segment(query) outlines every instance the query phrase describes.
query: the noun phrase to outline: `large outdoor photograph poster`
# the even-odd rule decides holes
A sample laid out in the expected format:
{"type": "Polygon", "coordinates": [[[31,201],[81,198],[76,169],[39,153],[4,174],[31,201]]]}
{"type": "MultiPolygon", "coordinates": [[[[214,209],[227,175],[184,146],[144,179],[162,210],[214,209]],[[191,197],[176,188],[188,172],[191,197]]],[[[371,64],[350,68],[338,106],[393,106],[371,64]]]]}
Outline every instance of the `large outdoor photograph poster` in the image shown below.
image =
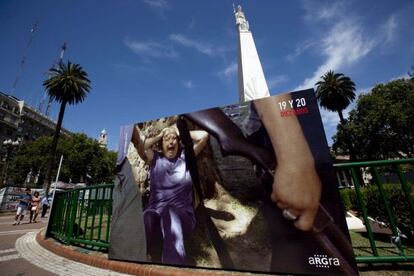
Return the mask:
{"type": "Polygon", "coordinates": [[[220,108],[214,108],[121,127],[110,239],[109,258],[120,260],[170,265],[247,271],[325,275],[357,274],[355,262],[337,189],[337,184],[315,96],[313,90],[304,90],[220,108]]]}

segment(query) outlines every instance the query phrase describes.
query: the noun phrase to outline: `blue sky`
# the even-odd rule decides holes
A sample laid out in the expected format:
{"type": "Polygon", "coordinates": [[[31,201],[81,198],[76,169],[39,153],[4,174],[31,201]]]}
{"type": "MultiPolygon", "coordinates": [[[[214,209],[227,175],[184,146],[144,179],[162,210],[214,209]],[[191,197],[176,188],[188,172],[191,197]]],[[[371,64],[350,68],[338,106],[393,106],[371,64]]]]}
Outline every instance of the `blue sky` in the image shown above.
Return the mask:
{"type": "MultiPolygon", "coordinates": [[[[249,1],[213,0],[207,1],[157,0],[91,1],[0,1],[0,91],[10,93],[33,25],[38,21],[38,27],[27,55],[27,59],[14,95],[37,107],[44,93],[42,83],[47,77],[47,71],[57,59],[63,42],[69,44],[64,59],[81,64],[88,73],[92,82],[92,89],[86,100],[80,105],[67,107],[63,126],[72,131],[84,132],[91,137],[97,138],[102,128],[106,128],[109,136],[109,148],[116,149],[120,125],[157,118],[164,116],[234,103],[238,101],[237,74],[237,36],[231,3],[241,4],[250,24],[268,84],[272,95],[297,89],[313,87],[323,73],[331,69],[346,74],[355,81],[358,93],[367,92],[376,84],[405,76],[414,62],[414,2],[410,0],[388,1],[275,1],[271,0],[249,1]]],[[[334,133],[338,119],[335,113],[322,111],[328,142],[334,133]]],[[[51,116],[56,119],[59,106],[53,105],[51,116]]]]}

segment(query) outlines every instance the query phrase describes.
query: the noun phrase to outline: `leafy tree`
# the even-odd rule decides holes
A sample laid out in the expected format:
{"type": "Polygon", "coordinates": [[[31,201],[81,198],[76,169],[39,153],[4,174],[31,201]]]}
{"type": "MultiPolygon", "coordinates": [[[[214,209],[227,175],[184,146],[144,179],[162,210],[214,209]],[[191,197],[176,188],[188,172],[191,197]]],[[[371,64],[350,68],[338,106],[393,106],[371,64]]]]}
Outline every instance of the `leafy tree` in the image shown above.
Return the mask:
{"type": "Polygon", "coordinates": [[[34,178],[39,173],[38,179],[38,183],[42,183],[47,166],[49,151],[50,153],[50,146],[52,141],[52,137],[43,136],[34,141],[30,143],[23,143],[19,148],[17,152],[15,157],[10,161],[9,174],[12,178],[15,185],[19,185],[25,183],[27,174],[31,171],[34,178]]]}
{"type": "Polygon", "coordinates": [[[326,109],[338,113],[341,123],[345,122],[342,112],[355,98],[355,85],[353,81],[348,77],[340,73],[336,73],[330,69],[326,74],[322,76],[322,80],[316,83],[317,87],[316,96],[319,101],[321,106],[326,109]]]}
{"type": "MultiPolygon", "coordinates": [[[[90,184],[109,183],[113,181],[113,171],[115,167],[116,157],[116,153],[100,147],[97,141],[88,137],[84,134],[77,133],[70,136],[65,136],[60,139],[56,152],[58,156],[63,155],[64,159],[60,175],[60,180],[67,182],[72,181],[73,183],[86,182],[90,184]]],[[[16,157],[12,160],[9,173],[17,185],[25,183],[27,174],[32,171],[33,179],[39,171],[39,184],[45,177],[46,170],[48,166],[48,155],[52,141],[52,137],[41,137],[35,141],[25,144],[20,147],[16,157]]],[[[56,168],[51,171],[51,175],[56,175],[56,168]]]]}
{"type": "Polygon", "coordinates": [[[85,98],[90,89],[90,81],[88,78],[87,74],[79,64],[73,64],[68,61],[67,65],[61,62],[57,68],[52,68],[50,71],[51,77],[43,82],[44,87],[45,87],[50,98],[60,103],[60,109],[50,153],[50,158],[46,174],[46,181],[44,187],[47,191],[49,189],[51,182],[51,172],[55,158],[57,145],[65,110],[67,104],[71,105],[81,103],[85,98]]]}
{"type": "Polygon", "coordinates": [[[102,148],[97,141],[89,138],[84,134],[77,134],[72,136],[67,147],[68,147],[66,158],[66,165],[64,173],[64,177],[69,180],[69,178],[74,182],[82,182],[95,183],[95,184],[112,181],[113,172],[115,167],[116,153],[114,152],[108,152],[107,148],[102,148]]]}
{"type": "Polygon", "coordinates": [[[333,138],[334,141],[333,148],[338,155],[349,150],[351,146],[358,159],[371,160],[379,159],[400,158],[414,157],[414,80],[400,79],[384,84],[380,84],[373,88],[371,92],[360,96],[357,102],[356,108],[350,112],[348,123],[339,125],[336,134],[333,138]]]}

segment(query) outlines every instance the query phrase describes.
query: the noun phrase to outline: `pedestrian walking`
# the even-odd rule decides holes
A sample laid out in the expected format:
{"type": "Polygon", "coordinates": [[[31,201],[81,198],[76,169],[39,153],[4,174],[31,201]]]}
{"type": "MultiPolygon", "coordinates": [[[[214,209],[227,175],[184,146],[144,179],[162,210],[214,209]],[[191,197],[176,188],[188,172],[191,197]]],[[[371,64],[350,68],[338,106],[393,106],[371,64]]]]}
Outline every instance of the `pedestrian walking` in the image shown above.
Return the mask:
{"type": "Polygon", "coordinates": [[[17,206],[17,209],[14,223],[12,224],[14,225],[18,225],[23,219],[27,211],[32,199],[31,190],[30,188],[26,188],[25,190],[25,194],[24,195],[20,195],[19,202],[17,206]]]}
{"type": "Polygon", "coordinates": [[[41,203],[42,205],[42,209],[41,218],[44,218],[46,214],[46,213],[50,206],[49,199],[47,195],[45,195],[42,199],[41,203]]]}
{"type": "Polygon", "coordinates": [[[36,219],[39,213],[40,209],[40,205],[41,199],[40,195],[38,191],[35,191],[33,196],[32,197],[30,208],[30,218],[29,223],[33,222],[35,223],[37,222],[36,219]]]}

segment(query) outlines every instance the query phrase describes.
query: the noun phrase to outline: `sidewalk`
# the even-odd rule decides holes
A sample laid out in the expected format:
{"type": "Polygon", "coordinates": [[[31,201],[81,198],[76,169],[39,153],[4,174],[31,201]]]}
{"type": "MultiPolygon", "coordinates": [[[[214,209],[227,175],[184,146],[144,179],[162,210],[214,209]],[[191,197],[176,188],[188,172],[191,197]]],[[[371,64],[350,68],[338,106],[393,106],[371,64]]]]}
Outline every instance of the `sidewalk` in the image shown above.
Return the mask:
{"type": "Polygon", "coordinates": [[[0,213],[0,275],[8,275],[13,276],[18,275],[35,276],[40,275],[44,276],[63,275],[126,275],[115,272],[81,264],[67,259],[63,257],[59,256],[40,246],[36,240],[36,236],[39,231],[47,225],[47,218],[38,218],[38,223],[29,223],[29,219],[27,215],[20,225],[12,225],[14,221],[14,213],[0,213]]]}
{"type": "MultiPolygon", "coordinates": [[[[201,269],[181,268],[149,264],[141,264],[108,260],[106,253],[99,252],[62,244],[52,239],[44,239],[44,228],[39,230],[31,230],[16,240],[14,252],[9,252],[9,257],[4,256],[3,258],[21,258],[16,265],[22,264],[22,259],[36,269],[30,269],[31,275],[138,275],[152,276],[171,275],[211,275],[234,276],[238,275],[249,276],[256,276],[265,274],[260,274],[212,270],[201,269]]],[[[391,266],[379,267],[362,268],[361,275],[413,275],[412,266],[408,265],[397,269],[391,266]]],[[[10,271],[5,270],[9,273],[3,275],[17,275],[10,271]]],[[[1,254],[6,252],[0,251],[0,260],[1,254]]]]}
{"type": "Polygon", "coordinates": [[[44,239],[44,233],[47,222],[47,218],[41,218],[38,223],[28,223],[28,217],[19,226],[12,226],[14,219],[14,213],[3,214],[3,212],[0,216],[0,275],[22,275],[33,276],[40,275],[44,276],[61,275],[94,275],[98,276],[103,275],[151,275],[155,276],[166,275],[212,275],[233,276],[239,275],[248,276],[257,276],[262,274],[245,273],[237,272],[189,268],[182,268],[159,265],[132,263],[108,260],[107,254],[74,246],[63,244],[53,239],[44,239]]]}
{"type": "Polygon", "coordinates": [[[40,246],[36,239],[37,232],[29,232],[16,241],[16,249],[22,257],[31,263],[43,269],[58,275],[121,275],[127,275],[125,274],[117,273],[76,262],[70,260],[57,255],[40,246]]]}
{"type": "Polygon", "coordinates": [[[108,260],[107,254],[102,253],[72,246],[66,246],[52,239],[44,239],[44,229],[36,233],[32,232],[27,234],[21,238],[16,243],[16,248],[26,252],[24,256],[27,260],[36,265],[59,275],[135,275],[156,276],[173,275],[180,276],[185,275],[216,276],[220,275],[225,276],[258,276],[266,274],[258,274],[238,272],[185,268],[148,264],[141,264],[108,260]],[[35,256],[34,252],[41,252],[41,256],[35,256]],[[49,259],[46,263],[44,259],[49,259]]]}

